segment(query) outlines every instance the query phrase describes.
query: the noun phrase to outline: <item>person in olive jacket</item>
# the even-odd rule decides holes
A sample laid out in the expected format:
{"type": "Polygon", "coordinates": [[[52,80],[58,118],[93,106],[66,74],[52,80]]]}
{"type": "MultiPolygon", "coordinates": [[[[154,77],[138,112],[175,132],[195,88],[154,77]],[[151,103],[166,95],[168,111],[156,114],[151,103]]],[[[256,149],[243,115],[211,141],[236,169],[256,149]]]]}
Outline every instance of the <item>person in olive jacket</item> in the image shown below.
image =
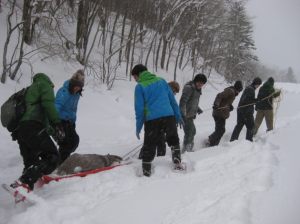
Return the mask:
{"type": "Polygon", "coordinates": [[[53,90],[54,86],[48,76],[42,73],[38,73],[33,78],[33,82],[27,91],[25,96],[26,110],[20,121],[19,126],[14,132],[13,134],[19,145],[21,156],[23,157],[24,167],[23,173],[20,178],[11,185],[11,187],[15,188],[21,185],[31,190],[34,188],[34,184],[41,176],[52,173],[57,167],[59,159],[59,155],[56,147],[49,134],[50,130],[55,130],[55,138],[59,140],[63,139],[65,135],[60,121],[59,116],[54,104],[55,98],[53,90]]]}
{"type": "Polygon", "coordinates": [[[275,98],[279,96],[281,92],[282,91],[275,91],[274,86],[274,80],[271,76],[263,85],[260,89],[258,93],[257,99],[258,101],[256,105],[255,109],[257,112],[255,120],[254,136],[257,132],[264,118],[265,118],[267,128],[267,132],[273,130],[273,121],[274,117],[273,108],[273,98],[275,98]]]}
{"type": "Polygon", "coordinates": [[[236,81],[234,85],[227,88],[222,92],[218,93],[215,99],[213,106],[213,113],[212,113],[215,123],[215,130],[209,137],[207,142],[206,143],[207,146],[213,146],[218,145],[222,137],[225,132],[225,129],[226,119],[228,119],[233,108],[232,104],[236,96],[243,90],[243,86],[241,81],[236,81]]]}
{"type": "Polygon", "coordinates": [[[261,85],[262,81],[259,77],[256,77],[248,87],[246,87],[240,99],[237,110],[237,123],[233,131],[230,141],[232,141],[237,140],[242,129],[244,125],[245,125],[247,129],[246,136],[246,140],[253,141],[254,119],[254,106],[257,100],[255,97],[255,90],[261,85]]]}
{"type": "Polygon", "coordinates": [[[195,120],[197,114],[201,114],[203,111],[200,109],[199,104],[199,100],[202,93],[202,87],[206,84],[207,80],[206,76],[203,74],[197,74],[192,81],[190,81],[186,83],[183,89],[182,94],[179,105],[184,122],[184,138],[182,152],[183,153],[186,151],[190,152],[193,151],[194,143],[194,137],[196,134],[196,128],[194,124],[194,118],[195,120]]]}

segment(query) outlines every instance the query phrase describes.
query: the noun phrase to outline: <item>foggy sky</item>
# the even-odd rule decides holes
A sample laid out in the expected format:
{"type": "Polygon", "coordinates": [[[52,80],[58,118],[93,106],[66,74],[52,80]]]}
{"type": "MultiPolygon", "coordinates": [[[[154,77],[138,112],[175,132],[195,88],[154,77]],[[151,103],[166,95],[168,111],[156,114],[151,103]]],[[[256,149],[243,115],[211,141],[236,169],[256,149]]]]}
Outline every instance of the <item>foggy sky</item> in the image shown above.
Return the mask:
{"type": "Polygon", "coordinates": [[[248,14],[251,16],[254,27],[254,38],[257,48],[256,53],[262,63],[271,66],[276,66],[281,69],[286,69],[290,66],[292,67],[299,80],[300,78],[300,0],[248,0],[247,6],[248,14]]]}

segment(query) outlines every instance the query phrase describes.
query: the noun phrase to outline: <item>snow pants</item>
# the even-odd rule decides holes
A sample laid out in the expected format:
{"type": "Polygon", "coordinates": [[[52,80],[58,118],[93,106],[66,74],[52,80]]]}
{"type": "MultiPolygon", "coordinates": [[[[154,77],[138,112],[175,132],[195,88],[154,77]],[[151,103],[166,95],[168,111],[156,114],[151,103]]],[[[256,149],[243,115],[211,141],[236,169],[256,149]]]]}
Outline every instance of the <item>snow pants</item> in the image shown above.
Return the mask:
{"type": "Polygon", "coordinates": [[[218,145],[221,139],[224,134],[226,129],[225,128],[226,120],[224,118],[216,116],[213,116],[215,123],[215,130],[209,137],[209,142],[210,146],[213,146],[218,145]]]}
{"type": "Polygon", "coordinates": [[[29,186],[33,188],[33,184],[43,175],[49,174],[53,172],[56,168],[58,164],[59,159],[59,155],[56,147],[54,143],[41,123],[34,121],[23,121],[20,125],[16,133],[16,138],[19,145],[21,156],[22,154],[24,164],[24,168],[22,176],[20,178],[21,182],[28,184],[29,186]]]}
{"type": "Polygon", "coordinates": [[[66,137],[65,137],[64,141],[59,143],[59,144],[60,164],[64,162],[70,155],[70,154],[76,150],[79,144],[79,137],[75,129],[76,125],[68,121],[64,121],[63,119],[62,124],[64,128],[66,137]]]}
{"type": "MultiPolygon", "coordinates": [[[[165,134],[162,129],[161,131],[158,141],[157,139],[156,154],[158,156],[165,156],[166,152],[166,138],[165,134]]],[[[139,157],[137,158],[142,159],[143,155],[142,157],[144,148],[143,146],[140,151],[139,157]]]]}
{"type": "Polygon", "coordinates": [[[244,125],[245,125],[247,129],[246,136],[246,140],[253,141],[254,125],[254,119],[253,114],[246,114],[239,112],[237,114],[237,123],[232,133],[230,141],[233,141],[238,139],[239,137],[239,135],[244,125]]]}
{"type": "MultiPolygon", "coordinates": [[[[184,140],[183,144],[185,148],[188,145],[194,145],[194,137],[196,134],[196,128],[194,124],[194,119],[192,118],[185,118],[184,121],[184,140]]],[[[189,149],[192,150],[192,148],[189,149]]]]}
{"type": "Polygon", "coordinates": [[[269,131],[273,130],[273,120],[274,114],[272,109],[270,110],[257,110],[256,118],[255,119],[255,123],[254,134],[255,136],[257,132],[264,118],[265,118],[267,129],[267,131],[269,131]]]}
{"type": "Polygon", "coordinates": [[[156,148],[162,138],[161,139],[162,133],[165,137],[168,145],[170,148],[171,146],[172,154],[176,160],[177,159],[180,163],[181,159],[180,156],[180,152],[179,139],[177,131],[176,120],[174,116],[167,116],[169,117],[164,117],[153,120],[147,121],[145,123],[144,131],[145,129],[144,140],[142,158],[143,163],[151,163],[153,160],[155,156],[156,150],[156,148]]]}

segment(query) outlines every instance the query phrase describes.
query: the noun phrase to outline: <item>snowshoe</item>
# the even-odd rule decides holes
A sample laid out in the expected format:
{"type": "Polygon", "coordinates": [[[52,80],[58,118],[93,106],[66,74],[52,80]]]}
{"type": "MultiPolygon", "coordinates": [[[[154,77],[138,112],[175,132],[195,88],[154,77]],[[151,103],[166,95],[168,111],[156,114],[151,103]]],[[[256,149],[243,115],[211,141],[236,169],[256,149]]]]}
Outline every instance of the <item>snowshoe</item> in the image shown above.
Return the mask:
{"type": "Polygon", "coordinates": [[[4,190],[14,197],[15,204],[17,204],[21,202],[24,202],[30,205],[32,205],[36,203],[32,200],[28,198],[28,194],[30,194],[31,190],[29,186],[26,184],[22,183],[19,181],[15,181],[15,182],[9,185],[7,184],[3,184],[1,185],[4,190]]]}
{"type": "Polygon", "coordinates": [[[182,162],[180,163],[173,163],[173,171],[178,172],[186,172],[187,171],[187,167],[186,163],[182,162]]]}

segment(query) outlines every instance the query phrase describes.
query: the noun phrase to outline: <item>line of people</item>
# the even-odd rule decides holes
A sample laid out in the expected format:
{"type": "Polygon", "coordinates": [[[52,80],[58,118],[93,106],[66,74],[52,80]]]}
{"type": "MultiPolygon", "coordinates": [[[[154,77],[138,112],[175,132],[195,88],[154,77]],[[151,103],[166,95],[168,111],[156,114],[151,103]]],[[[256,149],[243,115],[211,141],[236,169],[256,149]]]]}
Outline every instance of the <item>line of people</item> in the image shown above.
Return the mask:
{"type": "MultiPolygon", "coordinates": [[[[207,83],[207,77],[203,74],[197,74],[192,81],[185,84],[182,93],[178,106],[173,93],[179,92],[179,84],[175,83],[178,91],[174,91],[171,84],[170,85],[163,79],[149,72],[145,65],[139,64],[134,67],[131,73],[138,84],[136,85],[135,92],[136,137],[140,140],[140,132],[144,124],[144,142],[139,157],[142,161],[143,174],[146,176],[151,176],[151,164],[155,156],[164,156],[166,149],[165,141],[171,149],[172,155],[172,160],[176,168],[181,169],[181,153],[193,151],[196,132],[194,121],[197,115],[201,114],[203,111],[199,106],[199,100],[202,93],[202,87],[207,83]],[[179,140],[177,128],[179,126],[184,128],[184,137],[182,150],[180,150],[179,140]]],[[[262,84],[262,80],[256,76],[248,87],[246,87],[240,99],[237,110],[237,123],[232,134],[230,141],[237,140],[244,125],[247,129],[246,139],[253,142],[253,136],[257,131],[263,119],[266,118],[267,127],[267,131],[273,130],[273,98],[280,96],[280,91],[275,92],[274,85],[274,80],[271,76],[260,89],[257,98],[255,98],[255,90],[262,84]],[[257,112],[256,118],[254,122],[254,108],[255,104],[257,112]]],[[[243,91],[243,83],[238,79],[233,86],[226,87],[223,92],[218,93],[214,101],[212,115],[215,122],[215,130],[208,138],[206,142],[206,146],[217,146],[225,132],[225,126],[226,122],[234,108],[232,104],[238,94],[243,91]]]]}
{"type": "MultiPolygon", "coordinates": [[[[83,90],[85,76],[83,70],[78,70],[64,83],[55,96],[53,83],[48,76],[42,73],[35,74],[31,85],[28,89],[25,97],[26,105],[26,111],[22,118],[18,127],[12,134],[13,139],[18,142],[24,165],[22,176],[14,183],[14,186],[24,186],[32,190],[36,181],[42,176],[51,173],[77,149],[80,140],[76,130],[77,106],[83,90]],[[58,149],[52,140],[51,135],[58,144],[58,149]]],[[[175,169],[182,169],[181,158],[181,153],[193,151],[196,130],[194,119],[203,112],[199,105],[199,100],[202,93],[202,87],[207,83],[207,77],[203,74],[197,74],[193,80],[185,84],[182,93],[179,104],[177,103],[174,95],[180,91],[180,85],[175,81],[168,83],[163,79],[148,71],[146,66],[139,64],[132,69],[131,74],[137,82],[135,89],[135,98],[136,136],[140,140],[140,133],[144,125],[144,140],[142,149],[139,157],[142,161],[142,168],[144,176],[151,176],[151,165],[155,155],[164,156],[166,152],[166,142],[171,149],[173,162],[175,169]],[[183,146],[180,150],[180,141],[178,135],[177,126],[183,127],[184,133],[183,146]]],[[[274,97],[278,97],[280,93],[274,91],[274,78],[269,78],[260,89],[257,100],[255,96],[255,91],[262,83],[260,78],[255,78],[250,86],[245,89],[239,103],[237,124],[232,134],[231,141],[238,139],[239,134],[243,126],[247,126],[247,134],[246,139],[252,141],[253,136],[257,131],[263,119],[266,119],[268,131],[273,130],[273,114],[272,101],[274,97]],[[254,112],[254,104],[256,104],[257,114],[255,121],[253,116],[254,112]]],[[[208,137],[207,146],[218,145],[225,131],[225,122],[233,108],[232,104],[236,96],[244,89],[241,81],[236,81],[234,85],[227,88],[216,96],[213,106],[213,117],[215,121],[215,131],[208,137]]]]}

